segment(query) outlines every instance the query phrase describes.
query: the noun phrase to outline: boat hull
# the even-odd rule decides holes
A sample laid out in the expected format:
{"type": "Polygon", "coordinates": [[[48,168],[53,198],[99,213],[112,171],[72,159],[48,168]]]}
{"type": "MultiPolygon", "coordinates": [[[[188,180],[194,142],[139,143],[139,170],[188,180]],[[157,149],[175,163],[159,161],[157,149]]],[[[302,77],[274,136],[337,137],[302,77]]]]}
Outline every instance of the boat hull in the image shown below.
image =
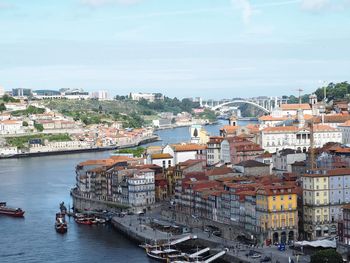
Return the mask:
{"type": "Polygon", "coordinates": [[[7,210],[1,209],[0,212],[1,215],[5,215],[13,217],[24,217],[24,213],[26,212],[23,211],[16,211],[11,209],[9,210],[5,209],[7,210]]]}
{"type": "Polygon", "coordinates": [[[63,234],[67,232],[67,226],[55,226],[56,232],[61,233],[59,234],[63,234]]]}
{"type": "Polygon", "coordinates": [[[163,258],[149,253],[150,252],[147,252],[147,256],[157,261],[162,262],[167,262],[167,258],[163,258]]]}

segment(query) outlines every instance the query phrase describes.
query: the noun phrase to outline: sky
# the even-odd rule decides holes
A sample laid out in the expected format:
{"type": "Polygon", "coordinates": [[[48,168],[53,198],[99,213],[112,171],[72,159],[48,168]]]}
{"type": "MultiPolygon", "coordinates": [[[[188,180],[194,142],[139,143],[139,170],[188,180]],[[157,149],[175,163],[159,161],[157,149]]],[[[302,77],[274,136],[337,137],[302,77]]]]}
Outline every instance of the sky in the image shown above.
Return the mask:
{"type": "Polygon", "coordinates": [[[350,80],[350,0],[58,0],[0,0],[0,86],[7,90],[14,88],[44,89],[79,88],[89,91],[106,90],[112,95],[123,95],[133,92],[160,92],[170,97],[197,97],[217,99],[225,98],[262,96],[297,95],[300,88],[309,93],[326,83],[350,80]]]}

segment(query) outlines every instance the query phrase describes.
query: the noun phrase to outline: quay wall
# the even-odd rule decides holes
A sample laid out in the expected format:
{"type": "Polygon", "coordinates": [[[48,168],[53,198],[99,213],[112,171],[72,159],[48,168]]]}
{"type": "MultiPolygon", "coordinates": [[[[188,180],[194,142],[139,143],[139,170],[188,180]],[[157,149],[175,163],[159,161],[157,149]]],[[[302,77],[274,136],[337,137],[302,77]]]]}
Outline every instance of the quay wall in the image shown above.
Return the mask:
{"type": "MultiPolygon", "coordinates": [[[[138,244],[142,244],[145,242],[150,244],[154,244],[154,239],[150,238],[146,233],[137,231],[133,227],[120,223],[117,218],[113,218],[111,222],[113,226],[117,231],[138,244]]],[[[192,247],[196,247],[201,246],[206,247],[210,247],[212,251],[217,252],[221,251],[225,247],[224,244],[220,244],[217,242],[200,238],[196,238],[198,239],[188,241],[186,242],[187,246],[192,247]]],[[[229,252],[225,254],[222,258],[225,262],[238,263],[249,263],[249,262],[236,256],[229,252]]],[[[158,244],[163,243],[167,241],[166,239],[157,239],[158,244]]]]}
{"type": "Polygon", "coordinates": [[[81,196],[78,194],[73,190],[71,191],[71,195],[72,197],[74,210],[78,211],[91,210],[104,210],[120,212],[123,208],[127,208],[127,206],[120,205],[120,206],[114,202],[112,202],[104,200],[93,199],[81,196]]]}

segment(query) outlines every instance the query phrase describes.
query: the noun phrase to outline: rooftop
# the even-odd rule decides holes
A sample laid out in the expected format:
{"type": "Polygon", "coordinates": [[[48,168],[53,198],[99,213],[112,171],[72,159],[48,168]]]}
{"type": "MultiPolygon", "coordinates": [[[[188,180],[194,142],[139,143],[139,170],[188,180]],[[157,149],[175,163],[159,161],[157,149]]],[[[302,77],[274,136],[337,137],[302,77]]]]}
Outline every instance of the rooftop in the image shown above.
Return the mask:
{"type": "Polygon", "coordinates": [[[300,109],[305,110],[309,110],[311,109],[310,105],[306,103],[301,103],[303,104],[282,104],[280,107],[281,109],[285,111],[290,110],[296,110],[300,109]]]}
{"type": "Polygon", "coordinates": [[[236,166],[251,167],[267,167],[270,165],[266,164],[253,160],[246,160],[248,161],[243,161],[237,164],[236,165],[236,166]]]}

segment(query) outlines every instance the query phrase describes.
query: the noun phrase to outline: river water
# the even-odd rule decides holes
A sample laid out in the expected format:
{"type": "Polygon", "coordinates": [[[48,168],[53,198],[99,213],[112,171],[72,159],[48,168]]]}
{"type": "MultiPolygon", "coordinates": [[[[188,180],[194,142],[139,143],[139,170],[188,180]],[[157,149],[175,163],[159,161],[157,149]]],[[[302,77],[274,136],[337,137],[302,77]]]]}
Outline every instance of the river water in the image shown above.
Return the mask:
{"type": "MultiPolygon", "coordinates": [[[[111,152],[88,153],[16,159],[0,160],[0,201],[6,201],[9,206],[20,207],[26,211],[24,220],[0,215],[0,263],[11,262],[110,262],[119,263],[128,262],[132,263],[145,262],[152,262],[145,255],[144,251],[114,230],[109,226],[92,226],[78,225],[70,218],[68,233],[64,235],[57,234],[54,228],[55,214],[59,209],[59,202],[64,201],[66,205],[72,205],[69,192],[75,183],[75,167],[77,163],[89,159],[96,159],[108,157],[111,152]]],[[[160,144],[172,143],[189,140],[189,131],[188,127],[169,130],[163,130],[156,132],[163,140],[152,144],[160,144]]],[[[205,127],[211,135],[216,135],[222,123],[214,125],[209,125],[205,127]]]]}

